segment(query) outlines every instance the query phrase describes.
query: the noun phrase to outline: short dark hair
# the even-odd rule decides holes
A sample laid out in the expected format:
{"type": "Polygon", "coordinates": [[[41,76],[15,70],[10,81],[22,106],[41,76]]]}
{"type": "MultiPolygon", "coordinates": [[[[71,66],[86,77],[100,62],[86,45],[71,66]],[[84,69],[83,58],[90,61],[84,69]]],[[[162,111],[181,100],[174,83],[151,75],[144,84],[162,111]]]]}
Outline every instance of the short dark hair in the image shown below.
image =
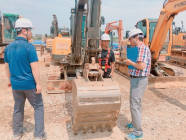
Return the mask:
{"type": "MultiPolygon", "coordinates": [[[[139,37],[137,38],[141,41],[143,41],[143,37],[139,37]]],[[[134,35],[133,38],[134,38],[139,35],[137,34],[138,35],[134,35]]],[[[142,34],[138,34],[140,35],[142,35],[142,34]]]]}
{"type": "Polygon", "coordinates": [[[17,35],[20,35],[22,31],[22,30],[18,31],[17,30],[17,35]]]}
{"type": "Polygon", "coordinates": [[[26,29],[28,32],[28,28],[22,28],[21,30],[17,31],[17,35],[21,34],[22,30],[22,29],[26,29]]]}

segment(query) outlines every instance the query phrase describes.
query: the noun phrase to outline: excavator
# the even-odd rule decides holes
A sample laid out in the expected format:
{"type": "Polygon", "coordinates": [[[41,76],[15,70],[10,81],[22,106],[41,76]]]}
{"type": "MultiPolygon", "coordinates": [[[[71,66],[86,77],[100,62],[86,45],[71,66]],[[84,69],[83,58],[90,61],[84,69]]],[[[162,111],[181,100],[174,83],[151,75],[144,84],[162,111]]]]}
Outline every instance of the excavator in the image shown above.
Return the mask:
{"type": "Polygon", "coordinates": [[[170,61],[170,63],[183,68],[186,68],[186,62],[185,64],[186,59],[185,55],[186,47],[186,33],[185,29],[183,25],[183,21],[180,23],[182,23],[182,27],[177,27],[175,26],[175,22],[172,23],[174,27],[173,33],[172,34],[173,38],[172,40],[172,44],[171,55],[169,63],[170,61]]]}
{"type": "Polygon", "coordinates": [[[60,62],[64,57],[70,53],[71,38],[70,37],[69,29],[64,27],[65,28],[58,28],[58,23],[56,15],[53,15],[52,27],[51,25],[50,30],[50,31],[52,38],[48,38],[46,41],[46,48],[47,52],[51,52],[51,54],[46,56],[45,56],[44,60],[45,62],[45,66],[47,66],[49,67],[51,63],[51,61],[54,62],[60,62]]]}
{"type": "MultiPolygon", "coordinates": [[[[71,92],[72,88],[72,84],[71,80],[66,80],[67,78],[64,77],[64,74],[60,74],[64,72],[64,66],[67,62],[66,63],[66,58],[71,52],[71,43],[73,39],[72,37],[74,33],[75,19],[75,8],[71,8],[70,25],[70,31],[68,30],[67,32],[66,27],[64,31],[63,29],[65,28],[54,28],[52,29],[58,30],[58,36],[53,39],[52,48],[51,59],[48,60],[53,62],[52,63],[52,65],[50,65],[51,63],[46,63],[52,67],[49,68],[48,74],[47,89],[47,93],[58,93],[63,91],[64,92],[71,92]],[[61,45],[60,47],[59,49],[59,45],[61,45]]],[[[81,47],[84,48],[86,44],[85,30],[86,14],[87,11],[85,10],[83,14],[82,28],[82,32],[81,47]]],[[[57,18],[55,18],[55,21],[53,25],[58,26],[57,18]]],[[[70,75],[73,77],[73,75],[74,74],[69,74],[68,79],[73,79],[69,77],[71,76],[70,75]]],[[[77,1],[75,1],[75,5],[77,5],[77,1]]]]}
{"type": "MultiPolygon", "coordinates": [[[[123,26],[122,19],[121,21],[120,19],[118,25],[112,25],[114,24],[118,22],[118,21],[110,22],[112,23],[107,23],[106,27],[105,28],[105,33],[109,34],[111,37],[111,44],[113,44],[113,32],[111,31],[116,30],[118,33],[118,45],[120,49],[123,43],[123,26]]],[[[118,59],[119,59],[119,51],[115,51],[114,49],[115,58],[118,59]]]]}
{"type": "MultiPolygon", "coordinates": [[[[51,34],[52,38],[53,39],[47,39],[46,44],[47,44],[46,49],[52,51],[51,55],[51,59],[49,58],[52,62],[60,62],[60,60],[64,60],[64,56],[65,58],[71,51],[70,47],[71,45],[71,37],[73,33],[71,28],[71,30],[68,30],[70,29],[63,27],[65,28],[60,28],[58,27],[58,23],[56,15],[53,15],[53,19],[51,28],[50,29],[51,34]]],[[[86,46],[85,45],[85,36],[84,32],[85,28],[84,29],[85,25],[86,11],[85,11],[83,16],[82,31],[82,47],[86,46]]],[[[70,19],[71,21],[74,14],[74,8],[72,8],[71,11],[71,15],[70,19]]],[[[48,66],[51,64],[47,63],[47,67],[48,66]]]]}
{"type": "MultiPolygon", "coordinates": [[[[183,0],[165,0],[163,6],[162,10],[161,8],[159,19],[144,19],[138,22],[137,23],[135,27],[140,29],[143,31],[144,35],[144,43],[150,48],[152,60],[151,67],[151,73],[149,77],[149,84],[153,84],[157,82],[163,83],[164,82],[184,81],[185,77],[183,77],[183,74],[181,70],[174,67],[169,66],[163,63],[158,63],[161,62],[168,62],[170,59],[171,54],[172,32],[172,22],[174,18],[178,13],[183,11],[186,10],[186,2],[183,0]]],[[[128,69],[123,59],[126,59],[126,50],[125,45],[126,47],[127,43],[119,50],[121,50],[120,54],[121,60],[122,61],[116,62],[115,69],[116,67],[116,72],[127,77],[127,78],[129,77],[128,70],[128,69]]]]}
{"type": "Polygon", "coordinates": [[[50,28],[50,34],[51,38],[47,38],[46,41],[46,50],[49,52],[53,51],[52,50],[52,42],[55,37],[58,37],[59,33],[60,34],[65,37],[69,37],[70,36],[69,31],[69,29],[64,27],[65,28],[60,28],[58,27],[58,23],[57,16],[55,15],[53,15],[53,19],[52,24],[50,28]]]}
{"type": "Polygon", "coordinates": [[[45,35],[46,43],[46,49],[48,53],[49,51],[49,54],[52,50],[52,42],[54,38],[58,36],[58,25],[57,16],[55,15],[53,15],[53,19],[52,24],[50,28],[50,36],[52,37],[47,38],[47,35],[45,35]]]}
{"type": "Polygon", "coordinates": [[[185,29],[183,25],[183,21],[180,23],[182,23],[182,27],[179,27],[175,26],[175,22],[172,23],[172,24],[174,28],[171,30],[173,30],[172,35],[173,36],[172,39],[173,37],[172,42],[172,50],[181,50],[185,49],[186,33],[185,29]]]}
{"type": "Polygon", "coordinates": [[[98,130],[102,131],[106,130],[111,131],[116,124],[121,104],[121,95],[119,85],[116,81],[114,81],[110,78],[103,78],[103,72],[99,66],[99,57],[102,50],[99,46],[101,19],[100,15],[101,11],[101,0],[79,0],[76,6],[75,10],[75,14],[73,19],[74,23],[71,25],[74,25],[72,29],[73,33],[72,35],[71,52],[66,58],[65,60],[60,62],[63,66],[63,70],[61,73],[65,80],[72,80],[73,111],[72,122],[72,130],[76,135],[80,129],[85,133],[90,130],[94,133],[98,130]],[[85,30],[86,43],[83,49],[82,45],[82,31],[83,15],[86,10],[85,30]]]}
{"type": "Polygon", "coordinates": [[[100,29],[101,23],[100,19],[101,19],[100,15],[101,11],[101,0],[79,0],[78,4],[77,4],[75,24],[72,46],[71,54],[69,57],[69,64],[71,65],[66,66],[67,72],[70,67],[75,69],[76,78],[72,82],[73,106],[72,129],[75,135],[79,130],[83,130],[85,134],[90,128],[94,133],[98,129],[103,132],[105,128],[111,131],[116,124],[117,119],[121,104],[121,98],[120,91],[118,83],[110,78],[103,78],[102,76],[103,72],[99,67],[98,61],[101,51],[99,47],[100,29]],[[86,27],[86,45],[84,49],[82,49],[81,44],[81,31],[83,12],[85,9],[87,6],[86,27]]]}
{"type": "Polygon", "coordinates": [[[4,61],[4,51],[6,46],[10,43],[14,41],[17,35],[15,31],[14,33],[14,28],[16,20],[20,18],[21,18],[21,16],[16,14],[4,13],[1,15],[1,10],[0,12],[0,60],[3,61],[4,61]]]}
{"type": "Polygon", "coordinates": [[[121,43],[123,39],[123,27],[122,20],[119,20],[119,22],[117,27],[117,25],[113,25],[113,24],[118,22],[118,21],[115,21],[107,24],[105,28],[105,33],[110,34],[113,30],[117,30],[118,34],[118,44],[120,49],[121,47],[121,43]]]}

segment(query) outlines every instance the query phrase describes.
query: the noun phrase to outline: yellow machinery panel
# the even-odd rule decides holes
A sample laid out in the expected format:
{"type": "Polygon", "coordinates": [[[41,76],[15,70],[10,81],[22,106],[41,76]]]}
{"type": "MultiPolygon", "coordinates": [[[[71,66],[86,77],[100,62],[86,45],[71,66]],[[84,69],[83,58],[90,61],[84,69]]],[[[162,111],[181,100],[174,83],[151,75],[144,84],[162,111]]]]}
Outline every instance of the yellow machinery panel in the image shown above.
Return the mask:
{"type": "Polygon", "coordinates": [[[55,37],[52,43],[52,54],[55,55],[69,55],[67,54],[71,53],[71,48],[70,50],[71,42],[71,38],[67,37],[62,37],[61,33],[60,35],[59,33],[58,37],[55,37]]]}
{"type": "Polygon", "coordinates": [[[52,47],[52,45],[53,39],[49,38],[46,40],[46,48],[48,48],[52,47]]]}

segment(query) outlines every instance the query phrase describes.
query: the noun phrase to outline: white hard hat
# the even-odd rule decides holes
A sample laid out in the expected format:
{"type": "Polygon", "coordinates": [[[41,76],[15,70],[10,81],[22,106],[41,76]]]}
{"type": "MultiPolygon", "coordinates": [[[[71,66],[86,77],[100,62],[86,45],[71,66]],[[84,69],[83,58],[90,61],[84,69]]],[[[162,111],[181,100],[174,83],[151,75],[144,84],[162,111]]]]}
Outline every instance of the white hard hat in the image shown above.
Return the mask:
{"type": "Polygon", "coordinates": [[[101,37],[101,40],[110,40],[110,36],[108,34],[104,33],[101,37]]]}
{"type": "Polygon", "coordinates": [[[136,28],[132,30],[128,33],[128,39],[129,39],[134,36],[136,35],[140,35],[139,34],[143,35],[143,33],[140,29],[136,28]]]}
{"type": "Polygon", "coordinates": [[[15,29],[22,28],[33,28],[32,23],[29,19],[23,18],[19,18],[21,19],[17,19],[15,25],[15,29]]]}

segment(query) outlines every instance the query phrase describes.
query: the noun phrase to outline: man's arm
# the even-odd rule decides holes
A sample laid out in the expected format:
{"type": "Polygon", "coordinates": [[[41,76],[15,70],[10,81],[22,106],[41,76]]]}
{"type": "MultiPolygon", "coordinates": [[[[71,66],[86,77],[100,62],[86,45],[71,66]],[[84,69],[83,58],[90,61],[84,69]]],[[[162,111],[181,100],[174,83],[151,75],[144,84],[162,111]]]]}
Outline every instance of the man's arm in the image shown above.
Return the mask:
{"type": "Polygon", "coordinates": [[[8,80],[8,87],[12,86],[11,85],[10,79],[10,75],[9,64],[5,62],[5,69],[8,80]]]}
{"type": "Polygon", "coordinates": [[[113,51],[112,50],[111,59],[110,57],[111,67],[111,71],[110,75],[112,78],[114,74],[114,70],[115,60],[115,56],[113,51]]]}
{"type": "Polygon", "coordinates": [[[142,62],[136,62],[138,63],[132,62],[131,65],[140,70],[144,70],[146,66],[146,63],[142,62]]]}
{"type": "Polygon", "coordinates": [[[30,63],[33,75],[36,83],[36,87],[37,91],[36,92],[37,94],[41,93],[42,89],[40,82],[39,70],[38,63],[37,62],[34,62],[30,63]]]}
{"type": "Polygon", "coordinates": [[[129,59],[126,60],[126,64],[129,65],[131,65],[140,70],[144,70],[146,66],[148,55],[148,53],[150,53],[149,49],[147,48],[149,47],[141,47],[139,50],[138,58],[137,59],[137,63],[133,62],[129,59]]]}
{"type": "Polygon", "coordinates": [[[112,62],[111,65],[111,72],[110,76],[112,76],[113,78],[114,68],[115,62],[112,62]]]}
{"type": "Polygon", "coordinates": [[[144,62],[138,61],[137,63],[133,62],[129,59],[126,59],[125,61],[127,65],[131,65],[140,70],[144,70],[146,66],[146,63],[144,62]]]}

